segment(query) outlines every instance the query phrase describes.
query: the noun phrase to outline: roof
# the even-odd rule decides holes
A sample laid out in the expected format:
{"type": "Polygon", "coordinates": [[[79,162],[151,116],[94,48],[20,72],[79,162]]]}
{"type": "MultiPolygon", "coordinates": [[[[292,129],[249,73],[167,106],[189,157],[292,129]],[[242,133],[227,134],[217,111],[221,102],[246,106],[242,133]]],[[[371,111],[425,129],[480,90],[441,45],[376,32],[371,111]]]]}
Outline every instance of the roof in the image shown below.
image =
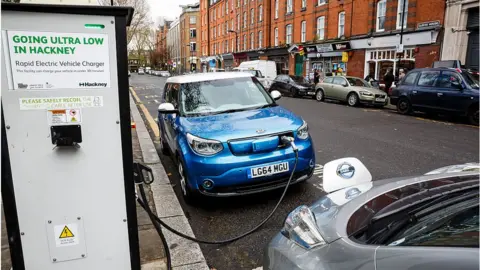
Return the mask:
{"type": "Polygon", "coordinates": [[[34,12],[43,13],[50,13],[73,14],[87,15],[110,16],[122,16],[126,17],[126,23],[128,27],[131,22],[134,9],[131,7],[107,6],[80,5],[46,4],[39,4],[17,3],[3,3],[2,1],[1,6],[2,11],[8,10],[9,11],[34,12]]]}
{"type": "Polygon", "coordinates": [[[208,73],[200,73],[185,75],[171,77],[167,79],[166,83],[179,83],[181,84],[186,83],[206,81],[226,79],[243,78],[253,77],[253,75],[249,73],[239,72],[212,72],[208,73]]]}

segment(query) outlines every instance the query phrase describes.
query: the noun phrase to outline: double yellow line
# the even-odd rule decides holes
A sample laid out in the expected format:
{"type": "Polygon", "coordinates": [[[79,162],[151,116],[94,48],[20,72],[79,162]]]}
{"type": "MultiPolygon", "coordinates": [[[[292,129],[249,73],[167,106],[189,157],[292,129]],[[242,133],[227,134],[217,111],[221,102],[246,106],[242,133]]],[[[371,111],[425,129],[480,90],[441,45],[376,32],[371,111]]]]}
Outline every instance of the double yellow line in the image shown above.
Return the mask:
{"type": "Polygon", "coordinates": [[[135,102],[142,111],[145,117],[148,124],[153,132],[155,137],[157,138],[160,136],[160,132],[158,126],[156,122],[148,111],[144,104],[141,102],[133,87],[130,87],[130,90],[135,100],[135,102]]]}

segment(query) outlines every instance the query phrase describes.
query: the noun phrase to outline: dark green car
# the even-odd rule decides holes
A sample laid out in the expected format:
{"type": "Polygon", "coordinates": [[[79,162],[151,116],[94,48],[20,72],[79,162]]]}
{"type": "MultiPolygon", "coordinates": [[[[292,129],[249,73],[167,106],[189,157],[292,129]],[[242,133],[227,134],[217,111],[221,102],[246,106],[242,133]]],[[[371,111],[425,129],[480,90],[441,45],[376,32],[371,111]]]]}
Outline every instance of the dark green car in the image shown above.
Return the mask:
{"type": "Polygon", "coordinates": [[[359,104],[366,104],[381,107],[385,106],[388,102],[388,98],[385,92],[373,87],[371,84],[361,78],[348,76],[334,76],[330,77],[327,77],[321,82],[316,85],[316,93],[315,97],[317,101],[322,101],[325,99],[331,99],[346,102],[351,106],[356,106],[359,104]]]}

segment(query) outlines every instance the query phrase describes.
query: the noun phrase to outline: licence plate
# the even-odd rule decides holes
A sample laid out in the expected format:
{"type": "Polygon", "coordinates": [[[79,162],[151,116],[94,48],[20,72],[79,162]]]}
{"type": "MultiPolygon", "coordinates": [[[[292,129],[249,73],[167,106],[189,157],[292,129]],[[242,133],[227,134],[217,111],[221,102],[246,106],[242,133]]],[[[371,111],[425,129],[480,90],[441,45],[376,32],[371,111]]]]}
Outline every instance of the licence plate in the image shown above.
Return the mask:
{"type": "Polygon", "coordinates": [[[385,98],[375,98],[375,101],[378,102],[384,102],[385,100],[385,98]]]}
{"type": "Polygon", "coordinates": [[[254,178],[272,175],[277,174],[284,172],[288,172],[289,170],[289,163],[287,162],[284,162],[280,163],[264,166],[259,167],[251,168],[249,173],[248,176],[250,178],[254,178]]]}
{"type": "Polygon", "coordinates": [[[309,92],[306,94],[311,95],[315,95],[315,92],[309,92]]]}

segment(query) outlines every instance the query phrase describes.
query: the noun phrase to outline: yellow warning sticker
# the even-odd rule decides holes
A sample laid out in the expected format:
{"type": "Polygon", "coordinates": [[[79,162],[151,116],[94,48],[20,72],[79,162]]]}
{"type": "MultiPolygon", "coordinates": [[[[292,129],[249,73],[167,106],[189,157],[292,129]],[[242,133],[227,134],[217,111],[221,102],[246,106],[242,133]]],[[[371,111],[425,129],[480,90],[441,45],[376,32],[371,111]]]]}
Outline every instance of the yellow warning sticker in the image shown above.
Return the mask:
{"type": "Polygon", "coordinates": [[[71,223],[69,224],[62,224],[56,225],[54,226],[54,230],[56,246],[58,247],[62,247],[75,245],[79,244],[78,226],[79,225],[75,223],[71,223]]]}
{"type": "Polygon", "coordinates": [[[70,124],[75,124],[80,123],[82,122],[82,118],[81,109],[57,109],[53,110],[49,110],[47,111],[48,121],[49,125],[54,126],[70,124]]]}
{"type": "Polygon", "coordinates": [[[73,233],[71,231],[66,224],[59,237],[60,238],[65,238],[74,237],[73,233]]]}

